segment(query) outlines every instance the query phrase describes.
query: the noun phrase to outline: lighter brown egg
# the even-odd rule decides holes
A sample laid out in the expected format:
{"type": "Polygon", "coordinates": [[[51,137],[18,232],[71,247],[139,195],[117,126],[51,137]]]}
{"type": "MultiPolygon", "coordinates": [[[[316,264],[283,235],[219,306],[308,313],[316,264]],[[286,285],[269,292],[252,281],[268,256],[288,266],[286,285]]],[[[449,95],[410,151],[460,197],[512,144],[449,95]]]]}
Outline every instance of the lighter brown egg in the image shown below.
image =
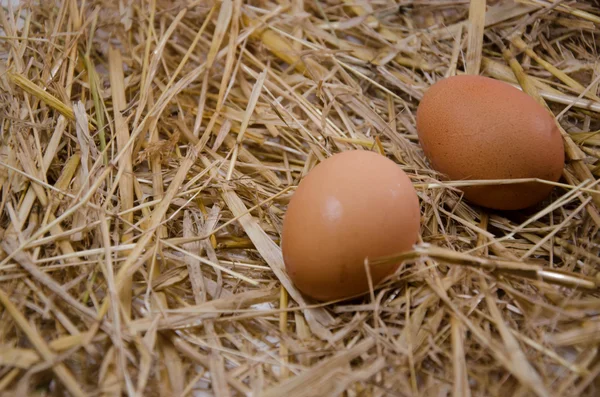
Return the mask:
{"type": "MultiPolygon", "coordinates": [[[[564,161],[564,150],[562,138],[552,114],[528,95],[508,84],[486,77],[465,75],[448,78],[437,82],[425,93],[417,112],[417,127],[420,143],[433,168],[453,180],[487,180],[533,178],[556,182],[561,177],[564,161]]],[[[473,203],[489,208],[503,210],[514,210],[529,207],[545,199],[552,190],[552,185],[533,182],[531,183],[463,187],[465,197],[473,203]]]]}
{"type": "MultiPolygon", "coordinates": [[[[290,202],[284,220],[282,236],[282,250],[287,271],[295,286],[303,293],[315,299],[325,301],[355,296],[370,291],[365,266],[365,259],[373,259],[401,253],[411,249],[417,240],[419,230],[420,210],[418,198],[409,178],[394,162],[376,153],[367,151],[347,151],[330,157],[312,169],[299,185],[290,202]]],[[[369,268],[374,285],[396,270],[399,264],[374,265],[369,268]]]]}

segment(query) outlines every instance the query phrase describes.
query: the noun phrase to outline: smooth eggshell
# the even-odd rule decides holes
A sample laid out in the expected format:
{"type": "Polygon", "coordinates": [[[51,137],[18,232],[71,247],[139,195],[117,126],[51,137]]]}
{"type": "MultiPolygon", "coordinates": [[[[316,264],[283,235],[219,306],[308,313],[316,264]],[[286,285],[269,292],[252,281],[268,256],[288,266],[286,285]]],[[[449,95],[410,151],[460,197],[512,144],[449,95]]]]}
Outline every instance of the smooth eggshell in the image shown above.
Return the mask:
{"type": "MultiPolygon", "coordinates": [[[[287,271],[295,286],[303,293],[317,300],[331,300],[349,297],[368,292],[368,279],[364,264],[366,258],[373,259],[408,251],[418,239],[420,211],[418,198],[409,178],[394,162],[376,153],[356,150],[334,155],[313,168],[301,182],[293,195],[284,218],[282,237],[282,250],[287,271]]],[[[371,266],[370,271],[374,285],[397,269],[398,264],[371,266]]]]}
{"type": "MultiPolygon", "coordinates": [[[[417,127],[420,143],[433,168],[453,180],[537,178],[554,182],[560,179],[564,163],[564,150],[562,137],[551,113],[526,94],[508,84],[486,77],[465,75],[447,78],[436,83],[425,93],[417,112],[417,127]]],[[[514,210],[529,207],[546,198],[552,189],[552,185],[540,183],[515,184],[463,187],[465,197],[473,203],[489,208],[503,210],[514,210]]]]}

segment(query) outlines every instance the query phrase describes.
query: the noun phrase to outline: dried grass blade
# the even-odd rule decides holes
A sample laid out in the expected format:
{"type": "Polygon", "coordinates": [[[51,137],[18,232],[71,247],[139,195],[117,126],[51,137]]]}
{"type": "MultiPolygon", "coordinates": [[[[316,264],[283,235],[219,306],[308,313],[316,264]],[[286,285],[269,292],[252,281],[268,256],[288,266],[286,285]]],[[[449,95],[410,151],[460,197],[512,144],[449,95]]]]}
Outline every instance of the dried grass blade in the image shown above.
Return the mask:
{"type": "Polygon", "coordinates": [[[215,347],[211,352],[210,357],[210,370],[212,387],[215,397],[227,397],[231,396],[226,380],[225,359],[220,351],[222,348],[222,344],[220,338],[215,330],[213,322],[208,321],[205,325],[208,335],[212,340],[215,347]]]}
{"type": "MultiPolygon", "coordinates": [[[[493,6],[488,7],[488,9],[485,15],[485,27],[493,26],[500,23],[535,11],[538,7],[534,5],[525,5],[517,1],[509,1],[505,2],[500,2],[493,6]]],[[[443,40],[455,37],[458,30],[464,28],[468,23],[468,21],[463,21],[449,26],[440,28],[431,32],[432,39],[443,40]]]]}
{"type": "MultiPolygon", "coordinates": [[[[207,368],[211,367],[210,366],[210,360],[196,349],[188,343],[182,339],[173,335],[171,338],[171,340],[178,351],[183,355],[189,358],[193,361],[207,368]]],[[[236,379],[228,373],[227,378],[227,382],[234,388],[243,395],[250,395],[251,391],[245,384],[236,379]]]]}
{"type": "Polygon", "coordinates": [[[36,266],[28,253],[19,250],[19,244],[15,238],[6,236],[0,244],[7,254],[13,254],[15,260],[36,280],[51,290],[58,296],[79,312],[87,317],[95,320],[96,316],[96,313],[82,304],[71,296],[54,280],[43,272],[36,266]]]}
{"type": "Polygon", "coordinates": [[[186,251],[162,239],[162,243],[174,250],[182,253],[200,262],[213,267],[214,268],[229,274],[254,286],[258,285],[258,282],[237,272],[223,266],[217,263],[210,261],[195,254],[186,251]]]}
{"type": "MultiPolygon", "coordinates": [[[[75,181],[82,191],[88,191],[91,179],[90,174],[90,169],[91,157],[96,151],[91,137],[85,121],[87,117],[83,103],[79,101],[73,105],[76,121],[76,132],[81,158],[78,179],[75,181]]],[[[83,226],[88,222],[93,221],[92,216],[87,207],[83,207],[82,209],[74,214],[73,223],[73,230],[83,226]]],[[[83,239],[83,233],[78,233],[71,235],[71,240],[76,241],[83,239]]]]}
{"type": "Polygon", "coordinates": [[[0,365],[4,366],[20,368],[21,369],[28,369],[33,365],[39,362],[40,359],[37,353],[32,350],[28,349],[19,348],[15,348],[8,346],[1,346],[2,352],[0,356],[0,365]]]}
{"type": "MultiPolygon", "coordinates": [[[[511,366],[508,368],[515,377],[517,378],[526,386],[537,395],[541,397],[547,397],[551,395],[540,376],[533,366],[532,366],[520,347],[518,342],[510,331],[503,319],[496,302],[487,288],[482,292],[484,292],[488,308],[496,326],[504,342],[506,349],[506,353],[511,361],[511,366]]],[[[481,278],[483,287],[487,287],[487,283],[481,278]]]]}
{"type": "Polygon", "coordinates": [[[94,105],[96,118],[95,117],[100,143],[100,152],[104,153],[104,163],[108,164],[108,156],[105,151],[106,147],[105,121],[104,106],[100,94],[100,86],[94,64],[88,54],[84,54],[83,57],[87,72],[87,74],[94,105]]]}
{"type": "Polygon", "coordinates": [[[547,335],[545,339],[553,345],[562,347],[566,346],[583,345],[597,345],[600,341],[600,323],[593,321],[582,326],[553,334],[547,335]]]}
{"type": "Polygon", "coordinates": [[[465,357],[464,346],[464,333],[461,322],[453,316],[451,322],[452,343],[453,357],[453,367],[454,375],[453,396],[456,397],[470,397],[471,393],[469,386],[468,375],[465,357]]]}
{"type": "Polygon", "coordinates": [[[215,59],[228,28],[231,21],[232,15],[232,0],[222,0],[220,7],[220,11],[215,25],[216,27],[215,31],[214,31],[210,49],[207,56],[207,68],[209,71],[212,67],[215,59]]]}
{"type": "Polygon", "coordinates": [[[100,266],[104,275],[107,284],[109,297],[111,305],[112,322],[114,326],[114,333],[111,338],[117,353],[117,364],[116,366],[125,378],[125,383],[130,396],[133,392],[133,384],[127,369],[127,364],[125,346],[123,339],[121,328],[121,312],[128,316],[127,308],[121,306],[123,303],[118,294],[115,283],[112,255],[112,248],[109,229],[108,222],[104,214],[100,213],[100,230],[102,237],[102,243],[104,247],[104,255],[100,266]]]}
{"type": "MultiPolygon", "coordinates": [[[[29,146],[29,142],[22,136],[18,133],[17,138],[19,145],[16,151],[17,157],[25,174],[24,175],[32,181],[36,180],[43,181],[46,178],[41,176],[38,168],[34,161],[34,157],[29,146]]],[[[45,191],[39,183],[32,182],[31,187],[40,203],[45,208],[48,204],[48,199],[45,191]]]]}
{"type": "Polygon", "coordinates": [[[41,100],[46,104],[57,111],[65,117],[73,121],[76,119],[72,108],[69,107],[57,98],[35,84],[21,74],[12,72],[7,72],[7,76],[11,79],[13,83],[28,93],[41,100]]]}
{"type": "MultiPolygon", "coordinates": [[[[517,48],[524,52],[533,59],[545,69],[557,78],[580,94],[585,91],[585,87],[549,62],[545,60],[534,51],[519,37],[514,37],[510,40],[517,48]]],[[[600,99],[592,92],[587,92],[585,96],[595,101],[600,101],[600,99]]]]}
{"type": "MultiPolygon", "coordinates": [[[[303,306],[307,306],[305,299],[292,283],[284,269],[284,265],[281,250],[264,231],[252,215],[246,212],[246,208],[243,202],[234,191],[227,187],[222,190],[223,199],[229,208],[242,226],[248,236],[281,283],[296,302],[303,306]]],[[[323,338],[330,339],[330,332],[323,327],[331,324],[333,319],[324,309],[310,309],[305,312],[312,314],[318,323],[314,321],[312,317],[307,315],[309,323],[313,332],[323,338]]]]}
{"type": "MultiPolygon", "coordinates": [[[[307,385],[312,385],[330,376],[331,372],[336,370],[345,365],[355,358],[365,353],[375,345],[374,338],[367,338],[351,348],[337,353],[332,357],[323,361],[297,376],[281,383],[274,387],[266,390],[259,394],[262,397],[276,397],[289,395],[293,395],[302,391],[306,392],[307,385]]],[[[319,390],[314,390],[314,395],[318,395],[319,390]]]]}
{"type": "MultiPolygon", "coordinates": [[[[36,329],[31,327],[24,316],[10,300],[2,289],[0,289],[0,302],[5,308],[20,328],[25,334],[30,342],[35,348],[39,354],[46,362],[51,363],[56,357],[39,334],[36,329]]],[[[56,363],[52,365],[52,369],[67,389],[73,396],[82,397],[86,395],[69,369],[62,363],[56,363]]]]}
{"type": "MultiPolygon", "coordinates": [[[[200,265],[200,261],[190,256],[186,256],[185,260],[188,270],[188,276],[190,280],[194,297],[196,304],[200,304],[204,301],[206,301],[206,296],[203,281],[202,271],[200,265]]],[[[195,235],[190,211],[184,211],[183,228],[183,238],[189,238],[195,235]]],[[[200,244],[196,242],[188,242],[183,245],[183,247],[186,251],[194,253],[200,252],[200,244]]]]}
{"type": "Polygon", "coordinates": [[[467,32],[467,45],[466,68],[467,74],[478,75],[480,70],[482,57],[483,35],[485,24],[486,0],[470,0],[469,17],[469,22],[467,32]]]}
{"type": "Polygon", "coordinates": [[[231,180],[237,157],[239,151],[239,147],[242,143],[245,133],[250,121],[262,90],[262,88],[266,78],[267,70],[265,70],[259,74],[251,93],[244,115],[241,126],[236,139],[236,143],[230,163],[226,179],[231,180]]]}

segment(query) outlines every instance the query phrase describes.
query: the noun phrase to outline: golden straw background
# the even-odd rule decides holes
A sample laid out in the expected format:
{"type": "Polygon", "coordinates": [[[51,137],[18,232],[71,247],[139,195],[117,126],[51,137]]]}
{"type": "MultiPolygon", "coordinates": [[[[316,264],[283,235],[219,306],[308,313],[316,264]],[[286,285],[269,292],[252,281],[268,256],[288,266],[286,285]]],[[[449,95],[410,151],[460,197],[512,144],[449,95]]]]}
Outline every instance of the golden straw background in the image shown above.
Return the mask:
{"type": "Polygon", "coordinates": [[[598,268],[600,264],[600,59],[600,6],[598,1],[502,0],[279,0],[275,1],[207,0],[34,0],[2,3],[0,21],[0,394],[8,396],[350,396],[596,396],[600,394],[600,309],[598,268]],[[320,161],[337,152],[354,149],[380,151],[398,163],[412,179],[421,201],[422,235],[414,251],[399,256],[405,261],[396,274],[365,297],[322,304],[303,299],[286,274],[279,245],[285,207],[302,177],[320,161]],[[536,208],[510,213],[483,210],[462,200],[458,182],[446,182],[429,167],[418,144],[414,114],[424,91],[439,78],[464,73],[483,74],[518,86],[556,114],[565,142],[568,163],[550,198],[536,208]]]}

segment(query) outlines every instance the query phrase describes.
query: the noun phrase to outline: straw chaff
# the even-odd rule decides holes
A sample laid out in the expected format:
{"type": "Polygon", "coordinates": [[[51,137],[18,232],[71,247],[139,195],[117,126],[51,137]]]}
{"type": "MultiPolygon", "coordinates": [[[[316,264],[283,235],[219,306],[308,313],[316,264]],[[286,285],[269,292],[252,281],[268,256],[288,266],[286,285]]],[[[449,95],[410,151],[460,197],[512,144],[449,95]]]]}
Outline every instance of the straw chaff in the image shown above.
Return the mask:
{"type": "MultiPolygon", "coordinates": [[[[376,396],[393,395],[514,396],[600,395],[600,276],[600,103],[599,10],[597,1],[505,0],[394,1],[338,0],[243,1],[239,0],[37,0],[1,2],[0,19],[0,395],[59,395],[376,396]],[[387,258],[370,258],[369,267],[391,260],[403,262],[398,271],[367,295],[337,302],[316,303],[302,296],[286,273],[279,239],[287,204],[299,181],[319,162],[337,152],[354,149],[379,151],[394,160],[411,178],[421,200],[421,239],[412,251],[387,258]],[[414,113],[427,87],[443,77],[466,73],[486,75],[509,83],[528,93],[557,116],[568,156],[564,171],[551,196],[535,208],[511,213],[484,210],[461,199],[460,186],[492,183],[488,181],[445,181],[429,167],[418,144],[414,113]]],[[[525,183],[533,180],[507,180],[493,183],[525,183]]]]}

